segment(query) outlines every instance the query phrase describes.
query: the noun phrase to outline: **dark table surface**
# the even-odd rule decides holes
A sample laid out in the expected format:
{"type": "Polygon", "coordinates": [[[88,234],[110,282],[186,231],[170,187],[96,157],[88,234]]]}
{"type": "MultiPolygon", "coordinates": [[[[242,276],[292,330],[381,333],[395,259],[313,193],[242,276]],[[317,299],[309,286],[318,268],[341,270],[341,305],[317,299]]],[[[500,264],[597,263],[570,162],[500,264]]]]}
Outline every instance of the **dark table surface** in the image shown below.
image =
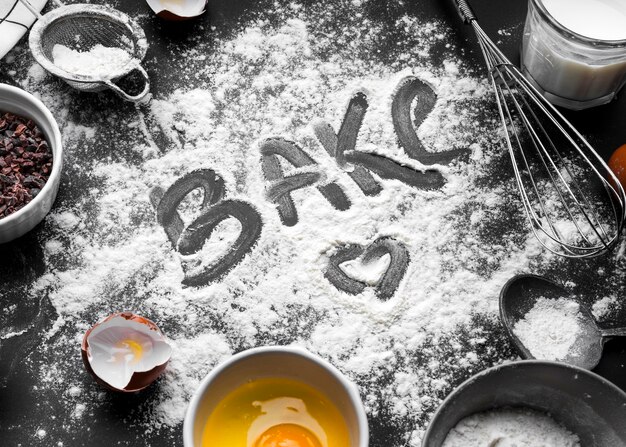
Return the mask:
{"type": "MultiPolygon", "coordinates": [[[[34,321],[37,325],[27,335],[0,342],[0,444],[7,446],[40,444],[32,436],[42,420],[48,421],[45,425],[49,427],[56,410],[52,397],[42,402],[32,390],[38,385],[27,366],[41,334],[49,328],[56,317],[53,309],[43,301],[38,303],[24,303],[25,288],[43,273],[46,267],[41,257],[42,231],[41,226],[17,241],[0,247],[0,309],[13,304],[21,307],[17,321],[7,321],[8,316],[0,315],[0,326],[10,325],[16,327],[34,321]]],[[[145,29],[150,45],[146,67],[153,83],[153,91],[157,93],[173,80],[165,68],[170,54],[194,44],[190,37],[227,34],[233,27],[252,19],[266,8],[272,8],[272,2],[253,0],[209,0],[207,13],[199,19],[183,24],[166,23],[155,17],[146,22],[145,29]]],[[[142,426],[132,423],[138,416],[136,410],[157,391],[151,389],[139,395],[107,395],[108,404],[78,430],[62,425],[54,429],[55,439],[62,439],[64,446],[152,445],[157,446],[181,445],[180,427],[155,434],[144,434],[142,426]]],[[[401,2],[394,0],[370,0],[364,8],[369,20],[394,22],[395,18],[405,13],[428,19],[437,19],[455,25],[458,50],[479,69],[483,63],[471,29],[463,26],[447,0],[421,0],[401,2]]],[[[566,114],[606,159],[618,145],[626,143],[626,95],[622,94],[619,99],[608,105],[587,111],[566,114]]],[[[526,8],[526,1],[474,0],[472,4],[484,28],[515,62],[519,60],[519,48],[526,8]],[[510,29],[511,37],[498,36],[499,29],[510,29]]],[[[379,415],[371,419],[372,447],[398,445],[394,423],[379,415]]],[[[117,0],[110,3],[131,15],[150,13],[147,5],[141,1],[117,0]]],[[[604,366],[608,375],[624,362],[623,347],[618,344],[613,346],[604,366]]],[[[81,188],[80,181],[70,182],[65,178],[56,205],[72,202],[75,191],[81,188]]],[[[9,72],[17,66],[0,61],[0,81],[12,83],[9,72]]],[[[128,107],[114,97],[102,102],[102,108],[128,107]]],[[[585,283],[585,269],[571,264],[570,273],[585,283]]],[[[91,100],[89,95],[77,94],[77,108],[91,100]]],[[[45,440],[40,445],[54,445],[45,440]]],[[[385,44],[381,42],[381,51],[385,52],[385,44]]],[[[594,266],[603,265],[600,259],[594,266]]],[[[22,54],[26,53],[22,40],[22,54]]],[[[621,386],[626,385],[626,380],[622,379],[621,386]]],[[[502,350],[512,349],[503,345],[502,350]]],[[[91,379],[85,375],[85,383],[91,379]]]]}

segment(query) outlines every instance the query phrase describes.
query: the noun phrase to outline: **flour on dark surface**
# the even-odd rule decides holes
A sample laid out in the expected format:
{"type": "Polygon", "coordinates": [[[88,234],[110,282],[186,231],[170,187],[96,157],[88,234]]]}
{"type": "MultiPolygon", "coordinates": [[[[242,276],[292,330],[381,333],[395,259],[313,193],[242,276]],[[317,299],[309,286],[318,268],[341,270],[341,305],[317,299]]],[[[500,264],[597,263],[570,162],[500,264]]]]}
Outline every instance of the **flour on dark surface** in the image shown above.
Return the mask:
{"type": "MultiPolygon", "coordinates": [[[[16,302],[1,302],[3,310],[0,352],[36,335],[37,342],[10,349],[22,359],[19,368],[8,367],[9,374],[22,373],[29,384],[24,403],[2,430],[24,445],[82,445],[85,439],[104,445],[182,445],[180,431],[186,405],[201,379],[219,362],[244,349],[265,344],[299,344],[327,359],[358,384],[369,415],[373,447],[418,446],[428,422],[441,401],[455,386],[479,370],[515,358],[497,318],[497,298],[502,285],[518,271],[546,272],[565,281],[564,272],[585,273],[579,284],[592,287],[589,296],[605,297],[621,279],[612,263],[593,261],[578,266],[545,254],[530,232],[521,213],[490,90],[482,71],[476,71],[460,58],[448,24],[420,18],[420,10],[393,3],[384,22],[376,19],[376,3],[332,1],[312,5],[278,2],[244,18],[230,33],[218,33],[203,25],[185,44],[167,43],[168,58],[145,61],[158,90],[149,104],[136,109],[107,94],[88,96],[74,92],[33,63],[24,48],[18,49],[12,76],[24,88],[38,95],[60,122],[66,150],[66,165],[58,203],[36,235],[38,251],[1,267],[3,271],[29,278],[16,302]],[[155,320],[172,341],[173,357],[166,373],[153,387],[137,395],[119,396],[100,389],[84,372],[78,349],[83,333],[101,317],[127,309],[155,320]],[[370,286],[344,291],[325,275],[333,255],[347,247],[366,247],[378,240],[392,241],[406,250],[404,271],[395,270],[394,281],[382,297],[370,286]],[[212,269],[251,227],[230,207],[217,217],[205,214],[224,201],[241,204],[259,215],[253,241],[218,275],[212,269]],[[224,185],[219,198],[202,185],[159,206],[168,188],[197,171],[209,172],[224,185]],[[277,156],[266,169],[261,148],[268,141],[290,141],[314,163],[289,163],[277,156]],[[352,100],[362,93],[368,100],[356,119],[343,126],[352,100]],[[186,281],[185,266],[196,266],[210,280],[197,283],[186,281]],[[203,237],[188,239],[188,250],[180,250],[182,234],[190,227],[203,237]],[[407,180],[426,173],[436,179],[426,188],[407,180]],[[23,311],[33,313],[33,326],[13,325],[23,311]],[[28,404],[40,415],[55,416],[32,418],[28,404]],[[394,41],[380,53],[382,39],[394,41]]],[[[137,18],[145,25],[152,19],[145,15],[137,18]]]]}

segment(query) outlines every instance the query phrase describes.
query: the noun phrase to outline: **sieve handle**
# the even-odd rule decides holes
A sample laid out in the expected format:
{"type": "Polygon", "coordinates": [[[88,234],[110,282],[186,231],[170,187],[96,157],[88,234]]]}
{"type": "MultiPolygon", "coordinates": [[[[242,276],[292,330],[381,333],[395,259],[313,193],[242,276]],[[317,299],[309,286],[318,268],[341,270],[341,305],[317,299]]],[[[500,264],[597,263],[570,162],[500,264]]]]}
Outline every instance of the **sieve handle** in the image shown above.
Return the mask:
{"type": "Polygon", "coordinates": [[[139,71],[143,77],[145,82],[144,89],[139,94],[135,95],[130,95],[113,82],[109,80],[103,81],[106,86],[112,90],[119,96],[123,99],[132,102],[139,102],[146,97],[150,90],[150,83],[148,75],[144,68],[139,64],[135,69],[139,71]]]}

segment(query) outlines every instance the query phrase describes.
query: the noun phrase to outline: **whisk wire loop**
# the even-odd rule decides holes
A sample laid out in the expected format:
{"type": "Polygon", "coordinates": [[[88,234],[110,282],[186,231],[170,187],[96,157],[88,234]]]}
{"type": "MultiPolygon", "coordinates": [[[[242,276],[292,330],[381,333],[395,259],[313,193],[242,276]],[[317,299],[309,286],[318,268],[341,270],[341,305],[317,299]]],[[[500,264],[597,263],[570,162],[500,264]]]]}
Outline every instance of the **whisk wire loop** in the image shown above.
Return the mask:
{"type": "Polygon", "coordinates": [[[479,25],[466,0],[454,0],[464,21],[472,26],[478,38],[479,45],[485,61],[494,93],[523,209],[534,235],[547,250],[558,255],[574,258],[588,258],[601,255],[614,247],[620,236],[626,217],[626,193],[615,175],[583,136],[574,127],[526,78],[517,67],[512,64],[479,25]],[[603,194],[597,194],[598,185],[603,194]]]}
{"type": "MultiPolygon", "coordinates": [[[[547,141],[557,157],[562,161],[564,161],[556,149],[556,147],[543,125],[524,97],[522,95],[521,99],[531,115],[535,120],[534,125],[530,120],[525,111],[524,107],[518,103],[518,99],[514,96],[511,97],[514,102],[525,125],[528,129],[530,133],[533,146],[546,171],[555,191],[562,202],[567,201],[561,188],[564,188],[566,193],[570,194],[579,211],[584,217],[594,231],[598,228],[594,225],[598,225],[606,237],[603,226],[602,227],[595,211],[590,205],[584,194],[580,195],[595,217],[595,223],[590,219],[584,207],[580,204],[561,171],[557,166],[554,160],[550,155],[547,147],[537,133],[537,126],[542,132],[544,137],[547,141]],[[555,173],[560,181],[560,183],[555,179],[555,173]]],[[[544,202],[533,179],[533,187],[538,198],[542,210],[542,214],[547,218],[552,233],[546,235],[556,241],[555,237],[561,237],[549,216],[550,215],[544,206],[544,202]]],[[[592,242],[582,229],[570,208],[565,208],[565,211],[587,244],[592,242]]],[[[565,169],[569,177],[574,178],[566,163],[563,163],[563,169],[565,169]]],[[[532,170],[523,151],[522,153],[525,164],[529,172],[532,170]]],[[[604,240],[601,235],[596,232],[596,236],[602,241],[604,240]]],[[[569,244],[564,244],[570,249],[569,244]]],[[[576,190],[580,191],[577,185],[576,190]]]]}

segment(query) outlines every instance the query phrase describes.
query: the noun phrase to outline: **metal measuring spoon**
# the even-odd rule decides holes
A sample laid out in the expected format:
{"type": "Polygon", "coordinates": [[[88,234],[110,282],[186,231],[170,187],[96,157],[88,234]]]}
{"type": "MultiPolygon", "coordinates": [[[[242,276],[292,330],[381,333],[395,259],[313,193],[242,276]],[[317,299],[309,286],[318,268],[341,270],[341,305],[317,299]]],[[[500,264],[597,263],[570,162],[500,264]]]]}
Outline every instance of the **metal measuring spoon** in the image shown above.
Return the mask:
{"type": "MultiPolygon", "coordinates": [[[[572,296],[565,288],[550,280],[536,275],[522,274],[514,277],[507,282],[501,291],[499,304],[500,308],[500,318],[510,338],[522,358],[531,360],[535,358],[514,332],[515,325],[520,320],[533,308],[538,298],[543,297],[550,299],[567,298],[572,296]]],[[[574,349],[564,358],[558,360],[563,362],[591,370],[599,363],[605,342],[608,337],[619,336],[626,336],[626,328],[608,329],[599,328],[588,307],[579,302],[579,322],[580,328],[574,349]]]]}

